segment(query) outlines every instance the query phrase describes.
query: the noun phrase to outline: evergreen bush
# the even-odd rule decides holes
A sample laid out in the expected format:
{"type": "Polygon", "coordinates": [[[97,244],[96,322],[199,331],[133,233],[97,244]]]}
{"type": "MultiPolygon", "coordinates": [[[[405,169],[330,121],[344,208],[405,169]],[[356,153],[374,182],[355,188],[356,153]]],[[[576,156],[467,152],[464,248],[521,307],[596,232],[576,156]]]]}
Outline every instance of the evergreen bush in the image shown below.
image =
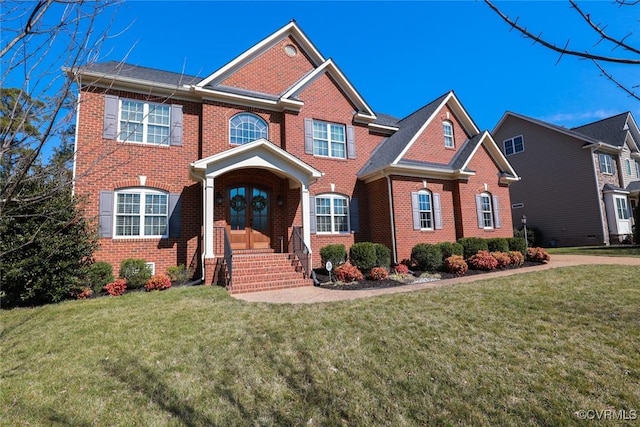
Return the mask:
{"type": "Polygon", "coordinates": [[[386,245],[378,243],[373,244],[375,248],[376,260],[375,265],[378,267],[382,267],[388,271],[391,264],[391,251],[386,245]]]}
{"type": "Polygon", "coordinates": [[[345,247],[343,244],[331,244],[321,248],[320,251],[322,266],[326,265],[326,261],[330,261],[334,267],[337,267],[345,262],[347,255],[345,247]]]}
{"type": "Polygon", "coordinates": [[[507,238],[490,238],[486,239],[489,252],[505,252],[505,253],[509,251],[509,242],[507,238]]]}
{"type": "Polygon", "coordinates": [[[359,242],[354,244],[350,247],[349,254],[349,259],[352,265],[353,265],[363,272],[369,272],[372,268],[376,266],[376,252],[375,245],[370,242],[359,242]]]}
{"type": "Polygon", "coordinates": [[[515,251],[519,252],[523,254],[526,252],[527,247],[525,239],[522,237],[514,237],[506,239],[508,240],[509,251],[515,251]]]}
{"type": "Polygon", "coordinates": [[[478,237],[468,237],[457,240],[463,247],[463,258],[467,259],[476,254],[480,251],[488,251],[488,245],[486,240],[478,237]]]}
{"type": "Polygon", "coordinates": [[[443,261],[451,256],[456,255],[463,256],[464,252],[464,248],[460,243],[454,242],[442,242],[437,244],[441,249],[443,261]]]}
{"type": "Polygon", "coordinates": [[[99,261],[100,262],[95,262],[86,267],[85,272],[85,285],[92,289],[93,293],[99,293],[109,283],[113,282],[115,278],[113,274],[113,268],[110,263],[99,261]]]}
{"type": "Polygon", "coordinates": [[[119,277],[126,280],[127,288],[132,289],[138,289],[143,287],[152,276],[151,271],[149,267],[144,260],[140,259],[129,258],[122,261],[120,266],[119,277]]]}
{"type": "Polygon", "coordinates": [[[426,271],[436,271],[440,269],[443,262],[441,248],[437,245],[423,243],[419,243],[412,248],[411,257],[412,260],[416,265],[419,270],[426,271]]]}

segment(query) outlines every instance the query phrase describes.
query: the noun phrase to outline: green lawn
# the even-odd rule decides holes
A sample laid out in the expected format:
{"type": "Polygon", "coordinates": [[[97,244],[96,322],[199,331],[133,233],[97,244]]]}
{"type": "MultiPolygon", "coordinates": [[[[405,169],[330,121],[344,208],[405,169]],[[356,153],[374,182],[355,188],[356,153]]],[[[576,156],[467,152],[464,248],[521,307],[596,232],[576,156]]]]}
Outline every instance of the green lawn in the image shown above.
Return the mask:
{"type": "Polygon", "coordinates": [[[568,254],[585,255],[608,256],[636,257],[640,257],[640,246],[634,246],[626,245],[624,246],[599,246],[577,247],[550,248],[546,249],[550,254],[568,254]]]}
{"type": "MultiPolygon", "coordinates": [[[[293,306],[244,303],[230,298],[222,288],[196,287],[70,302],[45,307],[1,312],[0,425],[147,426],[347,425],[362,426],[467,425],[586,425],[574,414],[580,410],[640,410],[640,267],[591,266],[537,272],[449,287],[338,303],[293,306]]],[[[596,425],[621,425],[617,420],[596,425]]]]}

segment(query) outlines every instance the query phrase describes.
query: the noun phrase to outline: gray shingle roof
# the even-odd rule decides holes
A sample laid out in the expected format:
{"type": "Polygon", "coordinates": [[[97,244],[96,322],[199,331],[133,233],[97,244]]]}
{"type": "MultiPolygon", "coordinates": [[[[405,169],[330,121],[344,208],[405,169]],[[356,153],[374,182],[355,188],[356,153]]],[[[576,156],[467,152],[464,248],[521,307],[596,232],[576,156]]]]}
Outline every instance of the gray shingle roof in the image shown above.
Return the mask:
{"type": "Polygon", "coordinates": [[[585,135],[613,146],[620,147],[624,145],[625,139],[627,132],[624,128],[628,118],[629,113],[625,112],[599,121],[578,127],[572,128],[572,130],[581,134],[585,135]]]}
{"type": "Polygon", "coordinates": [[[381,169],[395,161],[395,160],[410,141],[442,102],[449,93],[449,91],[435,100],[399,121],[394,125],[400,128],[391,136],[383,140],[374,151],[371,156],[368,163],[358,172],[357,176],[363,176],[381,169]]]}
{"type": "Polygon", "coordinates": [[[109,61],[101,63],[92,63],[78,68],[80,72],[84,71],[118,77],[129,78],[148,82],[151,84],[156,83],[174,86],[181,86],[185,84],[195,84],[202,80],[202,78],[179,73],[163,71],[151,68],[134,65],[116,61],[109,61]]]}
{"type": "Polygon", "coordinates": [[[376,117],[377,117],[374,123],[377,124],[385,126],[390,126],[397,127],[400,119],[397,118],[388,114],[380,113],[376,113],[376,117]]]}
{"type": "Polygon", "coordinates": [[[626,188],[627,191],[632,192],[640,192],[640,181],[633,181],[635,182],[631,182],[626,188]]]}

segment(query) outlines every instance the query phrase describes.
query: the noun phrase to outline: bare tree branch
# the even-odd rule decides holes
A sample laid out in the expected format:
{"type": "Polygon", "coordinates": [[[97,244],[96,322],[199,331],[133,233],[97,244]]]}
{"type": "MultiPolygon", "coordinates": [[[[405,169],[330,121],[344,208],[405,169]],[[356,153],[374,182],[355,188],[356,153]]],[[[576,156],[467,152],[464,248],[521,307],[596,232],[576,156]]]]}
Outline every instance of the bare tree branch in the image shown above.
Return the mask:
{"type": "Polygon", "coordinates": [[[595,60],[593,60],[594,63],[605,77],[611,81],[619,88],[626,92],[630,96],[640,101],[640,96],[613,77],[613,75],[608,72],[595,60]]]}
{"type": "MultiPolygon", "coordinates": [[[[513,20],[505,14],[489,0],[484,0],[487,5],[507,23],[513,28],[517,30],[523,35],[548,48],[563,55],[568,55],[586,59],[592,59],[597,61],[614,63],[640,65],[640,59],[629,58],[610,56],[606,56],[592,53],[587,50],[581,51],[573,50],[568,48],[568,40],[563,47],[546,40],[540,35],[536,35],[528,30],[528,29],[518,24],[518,20],[513,20]]],[[[618,42],[617,45],[624,45],[624,43],[618,42]]]]}

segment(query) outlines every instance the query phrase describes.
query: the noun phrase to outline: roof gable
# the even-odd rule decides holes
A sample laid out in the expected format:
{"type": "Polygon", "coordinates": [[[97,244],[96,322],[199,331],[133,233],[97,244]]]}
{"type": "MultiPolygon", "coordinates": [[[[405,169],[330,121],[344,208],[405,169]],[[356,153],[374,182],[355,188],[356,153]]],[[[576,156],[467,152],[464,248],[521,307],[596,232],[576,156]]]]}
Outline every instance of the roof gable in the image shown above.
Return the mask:
{"type": "Polygon", "coordinates": [[[290,37],[296,41],[310,60],[312,64],[316,67],[325,62],[325,59],[298,26],[295,21],[292,21],[274,33],[252,47],[198,83],[195,87],[202,88],[207,86],[214,87],[220,85],[224,80],[244,66],[265,52],[281,40],[290,37]]]}

